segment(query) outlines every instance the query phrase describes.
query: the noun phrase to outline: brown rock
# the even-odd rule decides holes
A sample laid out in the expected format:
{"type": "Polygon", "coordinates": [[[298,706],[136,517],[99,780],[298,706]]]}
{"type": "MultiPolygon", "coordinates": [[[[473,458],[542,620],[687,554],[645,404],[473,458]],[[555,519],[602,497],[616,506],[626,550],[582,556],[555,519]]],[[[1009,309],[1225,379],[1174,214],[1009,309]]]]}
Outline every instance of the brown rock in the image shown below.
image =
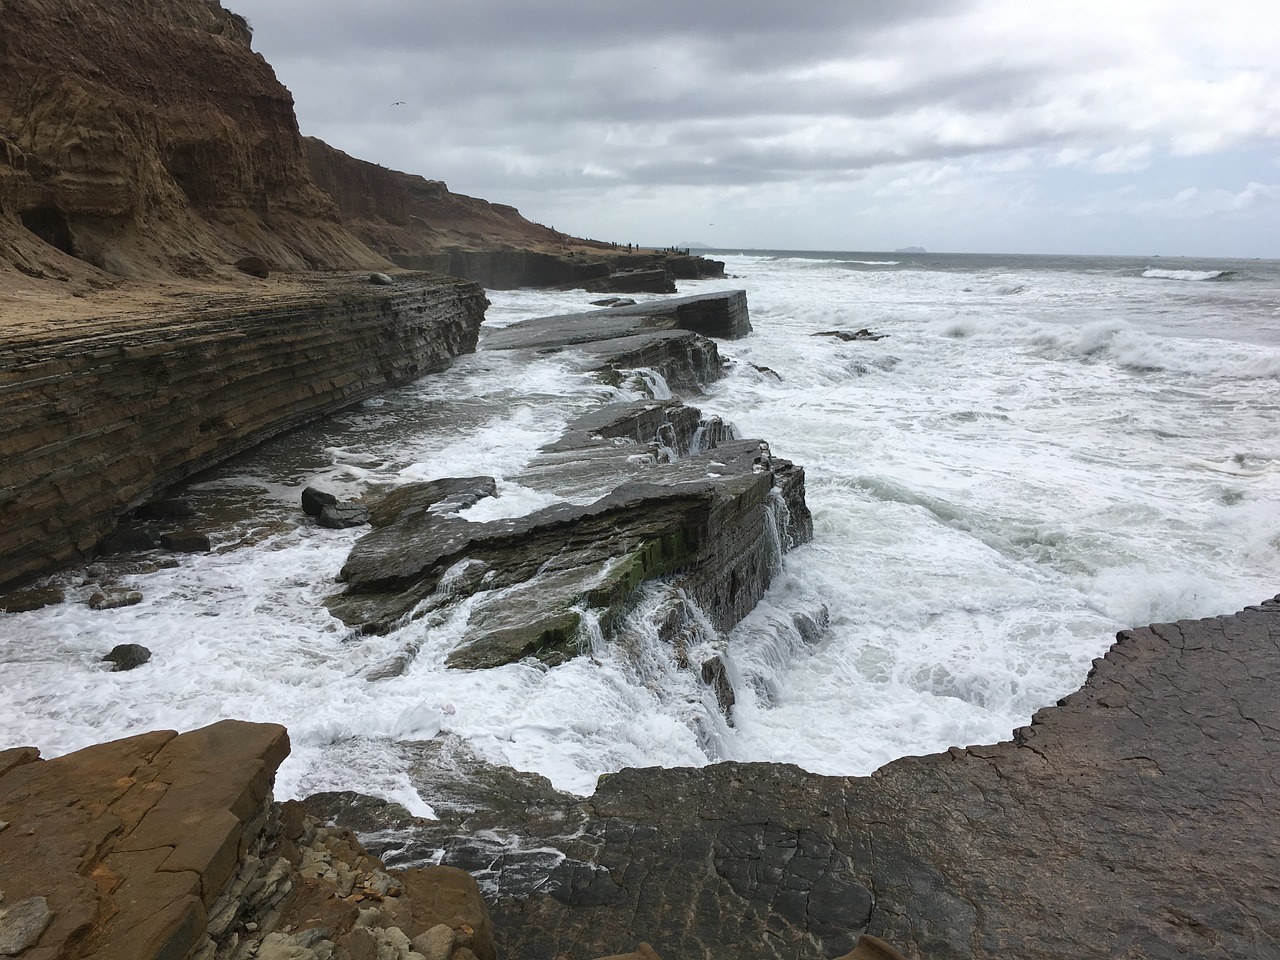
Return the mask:
{"type": "Polygon", "coordinates": [[[242,272],[260,279],[267,279],[270,273],[270,269],[266,261],[260,257],[254,256],[249,256],[240,259],[235,262],[235,267],[242,272]]]}
{"type": "Polygon", "coordinates": [[[399,874],[407,900],[411,905],[411,918],[405,932],[414,937],[442,924],[454,930],[456,946],[470,949],[479,960],[497,960],[488,908],[474,878],[468,872],[452,867],[436,866],[408,869],[399,874]]]}

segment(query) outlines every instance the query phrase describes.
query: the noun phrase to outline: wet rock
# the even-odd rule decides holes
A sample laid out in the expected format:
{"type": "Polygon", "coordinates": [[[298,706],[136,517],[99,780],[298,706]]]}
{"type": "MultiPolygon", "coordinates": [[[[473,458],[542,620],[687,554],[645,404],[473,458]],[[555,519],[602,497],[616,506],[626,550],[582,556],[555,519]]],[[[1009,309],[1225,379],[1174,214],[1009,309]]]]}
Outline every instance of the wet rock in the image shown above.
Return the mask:
{"type": "Polygon", "coordinates": [[[625,269],[612,273],[606,277],[577,284],[583,289],[593,292],[645,293],[676,293],[676,286],[672,274],[663,264],[644,268],[625,269]]]}
{"type": "Polygon", "coordinates": [[[318,517],[323,507],[327,505],[334,505],[338,504],[338,498],[333,494],[308,485],[301,493],[301,506],[307,516],[318,517]]]}
{"type": "MultiPolygon", "coordinates": [[[[1280,602],[1280,598],[1229,616],[1124,630],[1079,691],[1037,714],[1007,742],[894,761],[868,777],[823,777],[787,765],[722,763],[699,769],[624,770],[604,778],[587,800],[536,790],[511,774],[484,800],[485,774],[473,776],[465,810],[441,806],[439,819],[396,822],[397,856],[475,868],[486,891],[503,955],[548,960],[560,955],[597,956],[644,937],[661,956],[727,958],[748,954],[773,960],[802,956],[897,960],[902,956],[938,958],[1270,956],[1280,919],[1280,902],[1269,895],[1268,878],[1280,872],[1280,840],[1270,828],[1273,769],[1280,733],[1269,718],[1280,673],[1280,602]]],[[[349,804],[366,812],[361,829],[379,829],[375,809],[349,804]]],[[[430,776],[419,787],[431,796],[430,776]]]]}
{"type": "Polygon", "coordinates": [[[448,960],[454,949],[456,939],[454,929],[446,924],[441,923],[432,927],[424,933],[414,938],[411,943],[412,949],[423,956],[425,960],[448,960]]]}
{"type": "Polygon", "coordinates": [[[160,534],[153,526],[141,526],[139,527],[123,527],[111,532],[98,543],[96,551],[98,555],[109,556],[118,554],[142,552],[160,547],[160,534]]]}
{"type": "Polygon", "coordinates": [[[32,611],[64,602],[66,594],[61,587],[36,587],[13,591],[0,595],[0,611],[11,613],[19,613],[32,611]]]}
{"type": "Polygon", "coordinates": [[[106,586],[92,594],[88,601],[88,605],[95,610],[105,610],[121,608],[138,604],[143,600],[143,594],[138,591],[113,585],[106,586]]]}
{"type": "Polygon", "coordinates": [[[591,301],[591,305],[603,307],[621,307],[634,305],[636,301],[630,298],[610,297],[599,300],[591,301]]]}
{"type": "Polygon", "coordinates": [[[356,504],[327,504],[322,507],[317,519],[320,526],[332,529],[343,529],[365,525],[369,523],[370,512],[366,507],[356,504]]]}
{"type": "Polygon", "coordinates": [[[139,507],[133,512],[133,516],[136,520],[149,521],[190,518],[196,515],[195,507],[188,500],[180,499],[169,499],[150,502],[139,507]]]}
{"type": "Polygon", "coordinates": [[[886,334],[876,334],[864,328],[854,332],[835,330],[814,333],[810,336],[835,338],[846,342],[859,341],[876,341],[886,338],[886,334]]]}
{"type": "Polygon", "coordinates": [[[727,674],[725,664],[721,657],[717,656],[703,662],[701,666],[701,676],[704,684],[712,688],[715,693],[720,710],[725,717],[731,719],[733,706],[736,702],[736,695],[727,674]]]}
{"type": "Polygon", "coordinates": [[[173,531],[160,534],[160,544],[167,550],[178,553],[203,553],[210,552],[212,547],[209,535],[205,533],[194,531],[173,531]]]}
{"type": "Polygon", "coordinates": [[[151,651],[144,646],[134,643],[116,645],[108,654],[103,656],[102,660],[113,663],[112,672],[122,672],[134,669],[148,662],[152,655],[151,651]]]}
{"type": "Polygon", "coordinates": [[[479,476],[459,478],[445,478],[397,487],[380,500],[370,511],[370,523],[376,527],[382,527],[402,518],[426,511],[442,515],[461,511],[488,497],[497,496],[497,485],[494,477],[479,476]]]}

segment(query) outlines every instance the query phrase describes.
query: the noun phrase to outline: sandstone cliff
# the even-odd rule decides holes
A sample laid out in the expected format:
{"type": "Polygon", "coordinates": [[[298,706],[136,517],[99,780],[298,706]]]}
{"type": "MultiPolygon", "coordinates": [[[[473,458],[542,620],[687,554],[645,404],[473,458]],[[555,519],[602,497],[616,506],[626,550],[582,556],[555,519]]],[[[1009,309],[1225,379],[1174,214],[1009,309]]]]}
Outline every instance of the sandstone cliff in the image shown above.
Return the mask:
{"type": "Polygon", "coordinates": [[[0,197],[0,270],[38,278],[81,279],[102,273],[127,277],[211,277],[250,253],[286,269],[361,267],[386,263],[343,228],[335,202],[311,178],[290,95],[251,45],[245,20],[205,0],[115,0],[111,4],[65,0],[0,0],[0,197]]]}
{"type": "Polygon", "coordinates": [[[0,0],[0,263],[0,276],[10,288],[60,281],[63,295],[114,283],[116,278],[244,282],[231,266],[248,255],[284,271],[401,267],[449,273],[495,286],[602,283],[619,268],[654,265],[676,276],[720,275],[717,263],[686,257],[666,268],[667,256],[619,257],[616,245],[572,238],[524,218],[514,208],[452,193],[442,183],[359,160],[299,133],[291,96],[262,57],[253,52],[247,22],[211,0],[0,0]]]}

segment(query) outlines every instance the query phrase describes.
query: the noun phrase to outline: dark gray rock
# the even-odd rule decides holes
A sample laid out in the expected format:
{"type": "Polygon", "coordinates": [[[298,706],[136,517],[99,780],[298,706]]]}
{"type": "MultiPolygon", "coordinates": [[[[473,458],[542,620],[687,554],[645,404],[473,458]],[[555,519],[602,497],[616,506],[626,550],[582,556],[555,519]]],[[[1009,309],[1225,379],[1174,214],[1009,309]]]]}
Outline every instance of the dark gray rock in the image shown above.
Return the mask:
{"type": "Polygon", "coordinates": [[[484,349],[528,349],[555,345],[566,346],[637,335],[659,330],[682,330],[722,339],[739,339],[748,335],[751,331],[745,291],[738,290],[640,303],[632,306],[618,306],[590,312],[531,319],[499,329],[482,331],[484,349]]]}
{"type": "Polygon", "coordinates": [[[339,499],[333,494],[308,485],[301,493],[301,505],[305,514],[309,516],[318,517],[323,507],[327,505],[336,505],[339,499]]]}
{"type": "Polygon", "coordinates": [[[161,534],[159,538],[161,546],[170,551],[180,553],[203,553],[208,552],[213,548],[208,534],[196,531],[173,531],[161,534]]]}
{"type": "Polygon", "coordinates": [[[152,654],[149,649],[139,644],[131,643],[116,646],[107,654],[103,656],[102,660],[114,663],[112,672],[121,672],[135,669],[150,660],[152,654]]]}
{"type": "Polygon", "coordinates": [[[835,338],[846,342],[859,341],[876,341],[886,338],[886,334],[875,334],[864,328],[854,332],[835,330],[814,333],[810,336],[835,338]]]}
{"type": "Polygon", "coordinates": [[[344,529],[369,524],[370,514],[369,508],[356,504],[327,504],[322,507],[317,520],[320,526],[332,529],[344,529]]]}
{"type": "Polygon", "coordinates": [[[252,276],[262,279],[268,278],[270,274],[270,267],[264,259],[258,256],[246,256],[236,261],[234,265],[238,270],[252,276]]]}
{"type": "Polygon", "coordinates": [[[8,592],[0,595],[0,611],[11,613],[29,612],[60,603],[65,600],[65,591],[59,587],[50,586],[48,587],[35,587],[8,592]]]}
{"type": "Polygon", "coordinates": [[[138,604],[144,599],[141,592],[114,585],[110,585],[92,593],[87,604],[94,610],[104,610],[121,608],[138,604]]]}
{"type": "Polygon", "coordinates": [[[446,478],[404,485],[391,491],[370,510],[369,522],[376,527],[382,527],[407,516],[427,511],[437,514],[450,514],[464,510],[485,498],[497,495],[496,481],[493,477],[479,476],[460,478],[446,478]]]}
{"type": "Polygon", "coordinates": [[[146,521],[193,518],[197,512],[190,501],[182,499],[168,499],[149,502],[136,509],[133,513],[134,519],[146,521]]]}
{"type": "Polygon", "coordinates": [[[111,532],[100,541],[96,551],[98,555],[109,556],[118,554],[142,552],[160,547],[160,534],[153,526],[140,526],[138,527],[123,527],[111,532]]]}
{"type": "MultiPolygon", "coordinates": [[[[501,954],[543,960],[558,956],[598,956],[644,938],[664,957],[832,957],[847,952],[863,931],[882,937],[909,956],[945,959],[1275,957],[1280,911],[1273,878],[1280,875],[1280,835],[1274,830],[1275,760],[1280,748],[1273,698],[1280,685],[1280,598],[1236,614],[1123,631],[1079,691],[1040,712],[1008,742],[895,761],[867,778],[822,777],[786,765],[725,763],[702,768],[626,770],[604,778],[588,800],[559,795],[513,771],[494,776],[490,803],[484,773],[476,773],[464,803],[442,806],[440,821],[398,820],[389,860],[472,864],[488,893],[501,954]],[[556,854],[538,861],[518,854],[534,850],[556,854]]],[[[357,829],[378,835],[379,816],[367,806],[357,829]]],[[[415,765],[424,797],[436,782],[415,765]]]]}

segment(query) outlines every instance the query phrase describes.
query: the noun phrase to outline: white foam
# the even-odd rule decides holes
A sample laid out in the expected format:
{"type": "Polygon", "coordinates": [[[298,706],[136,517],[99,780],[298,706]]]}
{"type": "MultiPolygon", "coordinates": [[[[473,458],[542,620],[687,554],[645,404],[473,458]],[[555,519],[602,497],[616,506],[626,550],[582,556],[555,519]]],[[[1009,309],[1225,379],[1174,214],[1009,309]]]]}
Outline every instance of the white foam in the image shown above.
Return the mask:
{"type": "MultiPolygon", "coordinates": [[[[696,291],[748,286],[755,335],[720,347],[738,364],[696,404],[805,467],[817,539],[786,556],[774,587],[725,643],[684,603],[690,624],[683,653],[662,642],[654,625],[686,599],[649,587],[618,642],[587,636],[584,655],[555,669],[532,662],[472,673],[443,667],[464,629],[470,606],[420,618],[383,637],[355,637],[322,607],[358,531],[324,531],[298,513],[300,486],[320,479],[347,498],[408,481],[477,474],[497,477],[500,491],[464,513],[470,520],[506,519],[546,506],[550,497],[513,479],[567,420],[603,401],[654,391],[619,392],[581,371],[566,351],[529,365],[514,353],[482,353],[315,429],[283,438],[279,460],[249,460],[200,484],[200,496],[245,498],[268,536],[232,553],[184,557],[179,568],[123,580],[146,597],[137,607],[93,612],[75,575],[68,575],[69,603],[25,614],[0,614],[1,725],[8,744],[37,743],[48,757],[107,738],[159,728],[189,729],[229,716],[288,724],[295,749],[278,777],[281,797],[345,788],[385,796],[426,814],[432,802],[411,784],[399,741],[452,733],[483,757],[547,775],[558,787],[588,794],[601,774],[629,765],[698,765],[722,758],[792,761],[825,773],[866,773],[894,757],[1005,737],[1039,708],[1072,690],[1119,629],[1153,621],[1228,612],[1274,593],[1280,538],[1280,405],[1275,396],[1280,340],[1273,315],[1278,283],[1170,284],[1147,283],[1137,268],[1052,270],[1002,263],[988,270],[849,270],[842,260],[729,257],[730,280],[697,283],[696,291]],[[739,698],[729,728],[698,667],[719,655],[739,698]],[[131,673],[108,673],[98,657],[124,641],[151,647],[153,661],[131,673]],[[844,343],[811,333],[867,327],[887,339],[844,343]],[[394,658],[407,664],[404,674],[370,682],[394,658]]],[[[492,291],[495,324],[585,305],[587,294],[492,291]]]]}

